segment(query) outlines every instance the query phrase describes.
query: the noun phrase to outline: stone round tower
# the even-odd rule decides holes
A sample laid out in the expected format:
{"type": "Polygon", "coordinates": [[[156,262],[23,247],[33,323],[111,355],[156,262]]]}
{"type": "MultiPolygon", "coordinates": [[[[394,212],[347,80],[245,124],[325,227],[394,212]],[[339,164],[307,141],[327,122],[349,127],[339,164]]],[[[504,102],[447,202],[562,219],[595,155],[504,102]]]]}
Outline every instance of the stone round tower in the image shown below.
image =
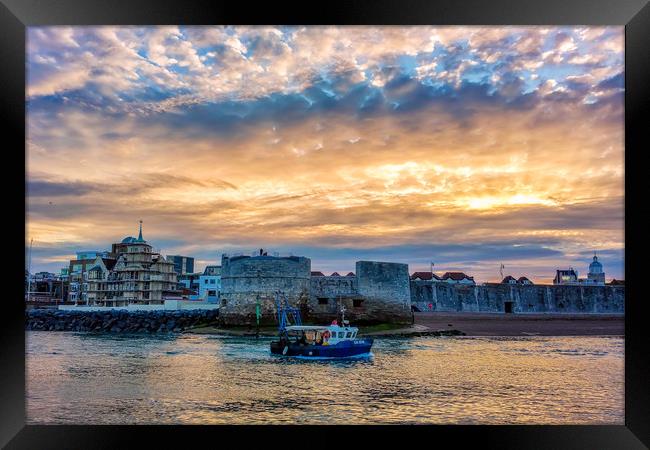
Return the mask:
{"type": "Polygon", "coordinates": [[[257,256],[222,256],[222,270],[221,279],[222,287],[220,299],[220,317],[224,324],[237,325],[256,324],[256,308],[259,303],[262,316],[261,322],[268,324],[275,323],[275,316],[276,312],[275,303],[276,293],[281,292],[292,306],[306,307],[310,294],[310,284],[311,262],[309,258],[293,256],[287,257],[268,256],[264,254],[257,256]]]}

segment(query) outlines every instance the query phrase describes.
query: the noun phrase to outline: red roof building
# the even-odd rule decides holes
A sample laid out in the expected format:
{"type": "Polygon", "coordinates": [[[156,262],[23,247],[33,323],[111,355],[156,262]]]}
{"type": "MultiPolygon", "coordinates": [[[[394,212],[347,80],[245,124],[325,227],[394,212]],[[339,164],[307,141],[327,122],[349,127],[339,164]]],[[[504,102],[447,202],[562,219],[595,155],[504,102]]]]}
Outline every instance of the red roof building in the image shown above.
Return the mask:
{"type": "Polygon", "coordinates": [[[467,275],[462,272],[447,272],[441,277],[441,281],[443,281],[454,284],[475,284],[473,277],[467,275]]]}
{"type": "Polygon", "coordinates": [[[424,271],[422,272],[415,272],[411,275],[410,279],[413,280],[424,280],[422,281],[434,280],[438,281],[441,279],[437,275],[431,272],[428,272],[424,271]]]}

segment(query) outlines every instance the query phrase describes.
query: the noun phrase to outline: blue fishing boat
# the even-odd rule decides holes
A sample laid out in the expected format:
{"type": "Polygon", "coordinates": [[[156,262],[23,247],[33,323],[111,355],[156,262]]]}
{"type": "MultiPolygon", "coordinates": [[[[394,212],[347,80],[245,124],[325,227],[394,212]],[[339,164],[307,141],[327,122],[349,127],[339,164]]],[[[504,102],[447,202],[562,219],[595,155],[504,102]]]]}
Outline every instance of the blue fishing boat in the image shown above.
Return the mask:
{"type": "Polygon", "coordinates": [[[374,339],[358,337],[358,328],[349,325],[349,321],[345,320],[345,308],[341,308],[341,324],[335,319],[330,325],[322,326],[302,325],[299,309],[287,305],[286,298],[283,305],[279,294],[276,299],[279,328],[279,339],[270,343],[271,354],[309,359],[331,359],[369,356],[371,347],[374,339]]]}

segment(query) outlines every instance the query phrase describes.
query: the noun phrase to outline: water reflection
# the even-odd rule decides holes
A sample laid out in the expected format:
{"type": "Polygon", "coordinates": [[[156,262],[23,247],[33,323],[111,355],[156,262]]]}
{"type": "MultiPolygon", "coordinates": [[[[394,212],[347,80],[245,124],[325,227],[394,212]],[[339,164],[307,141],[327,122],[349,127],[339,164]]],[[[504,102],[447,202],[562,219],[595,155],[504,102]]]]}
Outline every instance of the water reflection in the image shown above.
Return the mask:
{"type": "Polygon", "coordinates": [[[332,361],[308,361],[274,356],[269,353],[269,339],[183,335],[150,336],[101,335],[70,333],[28,332],[27,337],[27,406],[29,423],[75,423],[98,424],[121,423],[447,423],[560,423],[623,424],[623,360],[624,342],[622,338],[578,337],[473,338],[455,337],[376,340],[371,358],[332,361]]]}

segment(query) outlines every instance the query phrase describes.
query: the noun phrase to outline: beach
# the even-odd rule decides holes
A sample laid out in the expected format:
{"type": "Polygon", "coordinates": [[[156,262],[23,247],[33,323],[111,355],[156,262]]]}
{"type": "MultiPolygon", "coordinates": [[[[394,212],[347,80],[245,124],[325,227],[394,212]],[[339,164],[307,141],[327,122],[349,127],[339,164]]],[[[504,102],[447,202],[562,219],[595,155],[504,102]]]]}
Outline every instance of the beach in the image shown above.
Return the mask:
{"type": "Polygon", "coordinates": [[[434,331],[448,329],[458,330],[470,336],[623,336],[625,329],[624,314],[503,314],[481,313],[453,313],[421,312],[415,314],[415,325],[421,329],[425,328],[434,331]]]}

